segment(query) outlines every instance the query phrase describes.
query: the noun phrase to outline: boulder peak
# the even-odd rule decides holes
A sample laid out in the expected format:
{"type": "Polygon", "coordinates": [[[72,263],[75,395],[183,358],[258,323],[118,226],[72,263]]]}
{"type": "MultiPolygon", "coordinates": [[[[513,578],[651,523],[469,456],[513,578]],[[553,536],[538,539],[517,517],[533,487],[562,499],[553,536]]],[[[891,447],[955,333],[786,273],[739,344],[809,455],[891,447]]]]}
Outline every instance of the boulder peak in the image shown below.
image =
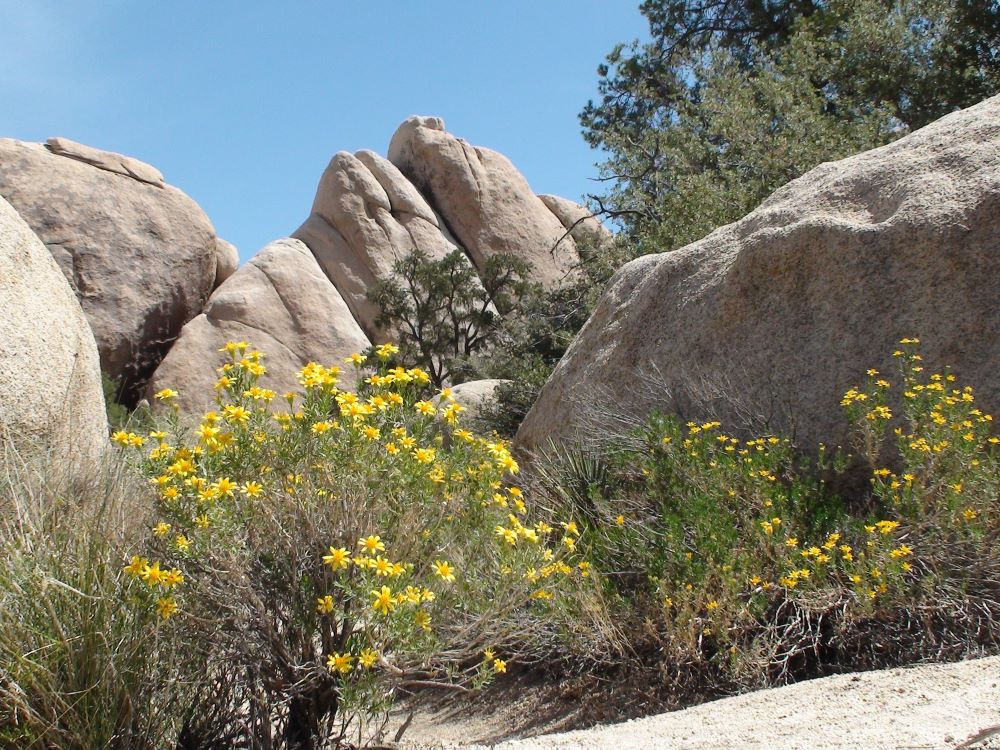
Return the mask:
{"type": "Polygon", "coordinates": [[[61,137],[52,137],[47,140],[46,146],[52,153],[80,161],[100,169],[132,178],[159,187],[164,187],[165,183],[162,173],[153,166],[128,156],[113,152],[105,151],[61,137]]]}

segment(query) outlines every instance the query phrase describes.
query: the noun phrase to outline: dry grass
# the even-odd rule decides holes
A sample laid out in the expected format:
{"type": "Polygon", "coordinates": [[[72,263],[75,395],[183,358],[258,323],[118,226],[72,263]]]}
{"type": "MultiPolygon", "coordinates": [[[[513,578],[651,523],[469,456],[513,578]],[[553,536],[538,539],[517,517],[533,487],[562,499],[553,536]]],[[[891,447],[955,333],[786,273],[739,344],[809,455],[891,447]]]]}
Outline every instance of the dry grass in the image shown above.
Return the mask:
{"type": "Polygon", "coordinates": [[[122,464],[111,457],[99,467],[80,467],[56,456],[25,458],[7,447],[0,466],[0,746],[12,748],[158,748],[171,733],[172,711],[157,711],[158,703],[171,704],[187,687],[167,664],[174,644],[141,615],[122,606],[118,588],[122,560],[134,544],[151,507],[147,486],[122,464]]]}

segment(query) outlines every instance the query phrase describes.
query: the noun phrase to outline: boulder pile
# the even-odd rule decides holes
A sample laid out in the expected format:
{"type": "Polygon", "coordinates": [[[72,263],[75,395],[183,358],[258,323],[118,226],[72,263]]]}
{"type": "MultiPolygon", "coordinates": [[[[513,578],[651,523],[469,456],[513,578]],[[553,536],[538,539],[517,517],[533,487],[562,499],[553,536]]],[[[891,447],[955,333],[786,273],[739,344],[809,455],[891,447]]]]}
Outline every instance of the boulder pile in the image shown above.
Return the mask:
{"type": "MultiPolygon", "coordinates": [[[[446,132],[440,118],[411,117],[401,125],[391,140],[388,159],[370,150],[336,153],[322,174],[308,218],[289,238],[271,244],[216,289],[202,313],[184,326],[179,339],[152,378],[148,394],[167,384],[181,392],[181,407],[189,411],[208,405],[220,346],[228,338],[245,338],[269,354],[269,387],[279,391],[295,388],[294,372],[311,360],[333,364],[371,344],[389,340],[393,335],[375,325],[379,312],[366,295],[377,282],[395,279],[394,264],[417,249],[436,260],[460,248],[477,271],[493,253],[507,252],[532,264],[537,278],[552,289],[567,277],[578,257],[573,233],[567,233],[564,216],[587,219],[586,208],[556,197],[558,211],[532,192],[525,178],[501,154],[474,146],[446,132]]],[[[578,223],[580,236],[607,231],[594,219],[592,224],[578,223]]]]}
{"type": "Polygon", "coordinates": [[[375,324],[379,312],[366,296],[373,284],[396,277],[392,266],[416,249],[436,260],[460,248],[477,270],[495,253],[509,253],[532,264],[537,278],[552,289],[570,274],[577,259],[576,241],[607,231],[579,205],[554,196],[537,196],[507,158],[446,133],[441,118],[411,117],[400,126],[389,145],[389,159],[369,150],[336,153],[321,176],[310,215],[290,237],[269,244],[241,268],[236,248],[219,237],[199,205],[166,182],[159,170],[136,159],[55,137],[43,144],[0,138],[0,192],[54,258],[78,300],[96,340],[101,370],[121,384],[119,392],[127,404],[168,385],[181,392],[179,403],[186,412],[206,408],[211,398],[219,347],[228,339],[246,339],[269,354],[269,385],[279,391],[295,387],[294,372],[312,359],[330,364],[392,335],[375,324]]]}

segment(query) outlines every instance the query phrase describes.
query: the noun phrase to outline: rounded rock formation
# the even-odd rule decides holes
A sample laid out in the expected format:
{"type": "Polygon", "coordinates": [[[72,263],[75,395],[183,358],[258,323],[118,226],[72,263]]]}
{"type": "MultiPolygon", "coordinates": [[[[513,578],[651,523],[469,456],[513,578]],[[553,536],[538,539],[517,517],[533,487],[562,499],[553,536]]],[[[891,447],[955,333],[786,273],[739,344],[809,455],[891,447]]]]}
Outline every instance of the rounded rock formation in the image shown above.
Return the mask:
{"type": "Polygon", "coordinates": [[[230,243],[220,238],[216,238],[216,271],[215,275],[214,288],[218,288],[222,283],[235,273],[239,266],[239,254],[237,248],[230,243]]]}
{"type": "Polygon", "coordinates": [[[108,431],[98,355],[94,337],[77,300],[50,253],[8,202],[0,198],[0,315],[5,323],[0,338],[0,450],[13,449],[21,459],[34,455],[61,461],[97,461],[108,446],[108,431]]]}
{"type": "Polygon", "coordinates": [[[216,240],[213,225],[195,202],[179,190],[164,184],[157,170],[136,160],[56,138],[48,146],[0,138],[0,193],[20,214],[53,255],[76,294],[97,340],[103,370],[112,378],[122,380],[125,392],[144,382],[184,324],[200,312],[211,291],[216,277],[216,240]]]}
{"type": "Polygon", "coordinates": [[[479,380],[467,381],[451,388],[451,397],[462,407],[461,418],[463,422],[475,424],[479,417],[483,406],[495,396],[496,387],[512,381],[501,379],[483,379],[479,380]]]}
{"type": "Polygon", "coordinates": [[[369,337],[375,340],[391,336],[391,332],[381,330],[376,323],[380,310],[367,297],[367,292],[380,282],[397,278],[393,265],[417,249],[433,260],[439,260],[457,248],[443,231],[433,211],[420,194],[393,165],[369,151],[361,151],[357,156],[343,151],[335,155],[322,175],[309,218],[292,236],[304,242],[312,251],[320,265],[343,296],[355,318],[369,337]]]}
{"type": "Polygon", "coordinates": [[[353,318],[341,295],[324,274],[306,246],[296,239],[281,239],[268,244],[213,293],[204,311],[184,326],[180,336],[151,379],[147,393],[151,401],[158,390],[168,387],[178,391],[177,404],[183,413],[192,414],[211,408],[215,394],[214,387],[223,355],[218,351],[228,341],[246,341],[266,355],[264,361],[267,371],[260,384],[279,393],[299,388],[295,373],[311,360],[326,365],[341,364],[344,357],[369,347],[370,343],[353,318]]]}
{"type": "Polygon", "coordinates": [[[489,149],[474,146],[446,132],[441,118],[412,116],[401,124],[390,141],[388,158],[429,200],[481,272],[488,257],[500,253],[510,254],[531,264],[534,269],[534,278],[550,288],[556,286],[571,273],[578,259],[574,241],[561,222],[531,190],[525,178],[505,156],[489,149]]]}
{"type": "Polygon", "coordinates": [[[565,198],[549,194],[539,194],[539,198],[543,203],[559,220],[563,226],[580,246],[597,247],[613,239],[612,233],[585,207],[565,198]]]}

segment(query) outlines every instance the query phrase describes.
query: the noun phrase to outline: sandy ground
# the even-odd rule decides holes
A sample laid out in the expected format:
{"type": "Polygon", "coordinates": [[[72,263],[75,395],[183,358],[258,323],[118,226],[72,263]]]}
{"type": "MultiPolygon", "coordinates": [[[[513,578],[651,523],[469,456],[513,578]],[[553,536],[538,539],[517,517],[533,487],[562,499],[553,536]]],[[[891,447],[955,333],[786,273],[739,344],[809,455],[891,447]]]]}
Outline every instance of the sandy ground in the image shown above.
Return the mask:
{"type": "Polygon", "coordinates": [[[503,716],[447,715],[417,715],[400,746],[406,748],[502,748],[506,750],[534,750],[544,748],[594,750],[601,748],[620,750],[655,748],[702,750],[730,748],[744,750],[862,748],[868,750],[966,747],[980,749],[1000,750],[1000,734],[963,745],[980,732],[1000,723],[1000,656],[950,664],[930,665],[830,677],[714,701],[692,708],[612,725],[489,744],[464,744],[509,734],[498,723],[503,716]]]}

